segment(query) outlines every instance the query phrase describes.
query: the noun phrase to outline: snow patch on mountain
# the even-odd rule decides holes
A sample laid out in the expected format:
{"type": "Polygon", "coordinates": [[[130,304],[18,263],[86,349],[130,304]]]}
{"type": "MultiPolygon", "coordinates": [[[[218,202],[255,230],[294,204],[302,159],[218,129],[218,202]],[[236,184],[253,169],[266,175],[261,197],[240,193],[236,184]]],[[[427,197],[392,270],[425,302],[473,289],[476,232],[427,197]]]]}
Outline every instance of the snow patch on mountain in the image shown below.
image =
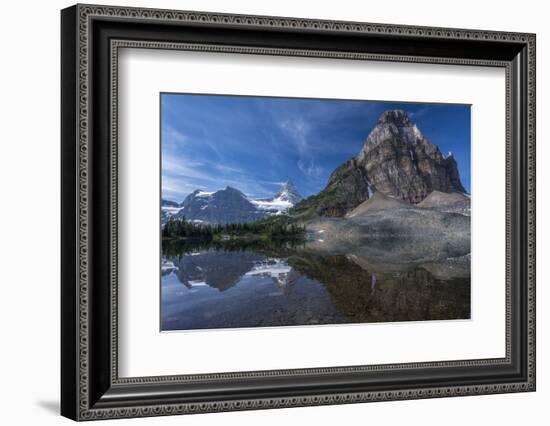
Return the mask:
{"type": "Polygon", "coordinates": [[[198,197],[208,197],[214,194],[214,192],[210,192],[198,190],[196,191],[195,192],[195,196],[198,197]]]}
{"type": "Polygon", "coordinates": [[[177,213],[183,208],[181,207],[172,207],[162,206],[162,210],[166,212],[170,215],[172,215],[177,213]]]}
{"type": "Polygon", "coordinates": [[[269,200],[250,200],[258,209],[263,210],[267,212],[271,212],[274,214],[281,214],[287,211],[293,206],[292,202],[279,199],[273,199],[269,200]]]}
{"type": "Polygon", "coordinates": [[[273,198],[250,200],[259,209],[264,211],[268,214],[282,214],[286,212],[297,203],[303,199],[292,182],[288,181],[281,185],[281,188],[273,198]]]}
{"type": "Polygon", "coordinates": [[[182,210],[182,206],[178,203],[170,200],[161,199],[161,222],[164,223],[170,219],[173,216],[177,214],[182,210]]]}

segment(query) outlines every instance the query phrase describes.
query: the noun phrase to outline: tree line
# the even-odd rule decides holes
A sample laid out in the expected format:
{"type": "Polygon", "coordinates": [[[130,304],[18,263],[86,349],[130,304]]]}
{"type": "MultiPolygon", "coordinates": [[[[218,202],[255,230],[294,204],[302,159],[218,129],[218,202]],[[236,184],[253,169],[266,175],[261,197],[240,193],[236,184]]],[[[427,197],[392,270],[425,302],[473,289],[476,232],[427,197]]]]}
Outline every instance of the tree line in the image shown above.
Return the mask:
{"type": "Polygon", "coordinates": [[[216,237],[237,237],[249,235],[253,235],[262,236],[269,239],[276,238],[297,238],[302,237],[305,233],[305,226],[280,220],[266,220],[250,223],[218,224],[214,225],[190,222],[183,218],[169,220],[162,229],[162,238],[182,238],[209,241],[216,237]]]}

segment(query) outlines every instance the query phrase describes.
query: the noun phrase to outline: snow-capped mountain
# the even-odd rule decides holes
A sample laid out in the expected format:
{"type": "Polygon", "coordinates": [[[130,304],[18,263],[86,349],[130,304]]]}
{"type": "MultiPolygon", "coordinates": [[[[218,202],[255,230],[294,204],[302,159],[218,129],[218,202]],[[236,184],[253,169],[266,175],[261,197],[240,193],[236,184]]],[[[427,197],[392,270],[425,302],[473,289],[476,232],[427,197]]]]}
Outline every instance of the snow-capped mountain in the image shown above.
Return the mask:
{"type": "Polygon", "coordinates": [[[287,181],[272,198],[260,199],[251,199],[239,190],[229,186],[222,190],[211,192],[196,190],[187,196],[181,204],[166,200],[162,200],[161,222],[165,223],[172,218],[176,219],[181,218],[198,223],[220,224],[253,222],[275,214],[281,214],[285,212],[302,198],[293,184],[287,181]]]}
{"type": "Polygon", "coordinates": [[[174,215],[178,213],[182,208],[180,204],[174,201],[162,199],[161,202],[161,223],[165,223],[168,220],[174,215]]]}
{"type": "Polygon", "coordinates": [[[228,186],[225,189],[214,192],[208,192],[197,190],[186,197],[182,204],[182,208],[173,218],[184,218],[189,221],[202,222],[212,224],[246,223],[264,219],[265,213],[257,208],[241,191],[232,187],[228,186]]]}
{"type": "Polygon", "coordinates": [[[281,214],[287,211],[297,203],[303,199],[294,185],[289,181],[284,183],[279,191],[274,197],[266,199],[250,200],[256,205],[258,209],[265,211],[268,215],[277,214],[281,214]]]}
{"type": "Polygon", "coordinates": [[[297,189],[291,181],[286,181],[281,187],[280,191],[275,195],[274,199],[282,201],[291,203],[293,205],[302,200],[304,198],[300,194],[297,189]]]}

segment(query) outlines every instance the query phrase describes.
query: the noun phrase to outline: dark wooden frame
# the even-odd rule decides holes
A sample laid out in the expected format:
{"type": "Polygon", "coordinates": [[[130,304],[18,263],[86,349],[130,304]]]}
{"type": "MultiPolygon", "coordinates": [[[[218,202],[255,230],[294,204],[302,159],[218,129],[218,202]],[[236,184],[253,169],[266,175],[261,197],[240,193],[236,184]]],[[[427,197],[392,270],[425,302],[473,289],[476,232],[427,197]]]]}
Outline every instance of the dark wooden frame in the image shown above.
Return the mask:
{"type": "Polygon", "coordinates": [[[61,414],[76,420],[283,407],[525,391],[535,391],[535,35],[527,34],[345,22],[81,5],[76,5],[61,12],[62,86],[62,152],[62,197],[61,370],[61,414]],[[507,257],[506,261],[507,309],[506,358],[372,366],[329,366],[317,369],[212,374],[208,375],[119,378],[117,363],[117,221],[116,122],[117,52],[120,47],[206,50],[273,55],[292,55],[337,58],[352,60],[381,60],[504,67],[507,75],[507,163],[506,168],[507,194],[507,257]]]}

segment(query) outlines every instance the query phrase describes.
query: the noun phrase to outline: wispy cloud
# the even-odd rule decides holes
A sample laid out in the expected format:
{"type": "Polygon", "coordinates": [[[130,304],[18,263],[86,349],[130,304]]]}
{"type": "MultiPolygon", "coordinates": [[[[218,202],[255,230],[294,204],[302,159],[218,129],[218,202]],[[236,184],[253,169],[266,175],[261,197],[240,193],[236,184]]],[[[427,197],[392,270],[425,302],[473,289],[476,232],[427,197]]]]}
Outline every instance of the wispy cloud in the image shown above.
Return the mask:
{"type": "Polygon", "coordinates": [[[201,171],[204,166],[204,162],[192,160],[182,155],[178,156],[174,156],[163,151],[162,160],[162,168],[163,174],[168,174],[174,176],[186,177],[191,178],[208,180],[212,179],[209,174],[201,171]]]}
{"type": "Polygon", "coordinates": [[[429,108],[425,107],[412,112],[409,112],[408,114],[411,119],[415,120],[419,118],[424,116],[425,114],[429,112],[429,108]]]}
{"type": "Polygon", "coordinates": [[[303,153],[307,152],[309,145],[308,137],[311,129],[311,125],[302,118],[288,118],[279,123],[280,128],[285,132],[288,137],[288,140],[294,144],[297,149],[299,153],[303,153]]]}
{"type": "Polygon", "coordinates": [[[299,159],[297,163],[298,168],[303,174],[309,178],[316,178],[322,175],[324,171],[323,167],[316,165],[313,160],[303,160],[299,159]]]}
{"type": "Polygon", "coordinates": [[[262,197],[271,196],[274,192],[283,182],[260,179],[247,173],[241,168],[209,161],[196,161],[182,154],[176,156],[163,152],[162,165],[162,190],[164,198],[180,201],[187,195],[197,189],[201,189],[209,191],[215,191],[230,186],[235,187],[253,197],[262,197]]]}
{"type": "Polygon", "coordinates": [[[223,173],[232,173],[243,174],[244,172],[242,168],[238,167],[233,167],[228,165],[216,163],[213,166],[215,169],[223,173]]]}
{"type": "Polygon", "coordinates": [[[180,202],[190,193],[194,191],[198,187],[181,179],[177,178],[167,175],[163,174],[162,179],[162,198],[173,201],[180,202]]]}
{"type": "Polygon", "coordinates": [[[163,142],[163,146],[172,146],[177,145],[175,146],[181,147],[185,146],[185,144],[189,139],[189,137],[180,131],[169,125],[165,125],[162,130],[163,142]]]}

